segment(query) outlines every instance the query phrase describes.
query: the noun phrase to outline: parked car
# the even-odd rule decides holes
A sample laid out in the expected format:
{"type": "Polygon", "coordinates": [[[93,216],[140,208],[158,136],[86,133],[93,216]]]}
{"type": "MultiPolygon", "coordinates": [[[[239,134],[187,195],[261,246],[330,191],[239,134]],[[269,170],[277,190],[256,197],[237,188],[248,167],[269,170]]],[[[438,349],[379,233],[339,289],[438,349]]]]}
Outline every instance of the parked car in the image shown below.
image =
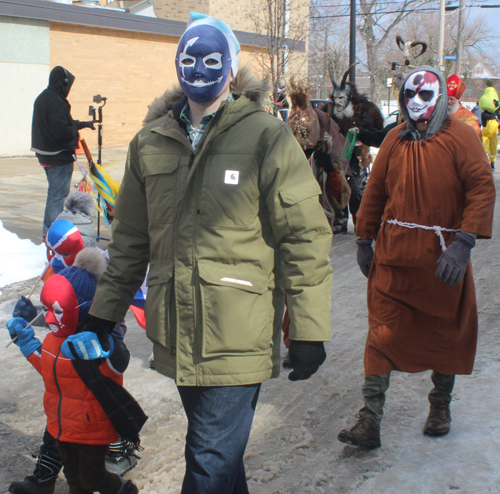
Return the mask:
{"type": "Polygon", "coordinates": [[[399,116],[399,110],[394,110],[396,111],[393,111],[387,115],[384,120],[384,126],[386,126],[392,123],[397,121],[399,116]]]}

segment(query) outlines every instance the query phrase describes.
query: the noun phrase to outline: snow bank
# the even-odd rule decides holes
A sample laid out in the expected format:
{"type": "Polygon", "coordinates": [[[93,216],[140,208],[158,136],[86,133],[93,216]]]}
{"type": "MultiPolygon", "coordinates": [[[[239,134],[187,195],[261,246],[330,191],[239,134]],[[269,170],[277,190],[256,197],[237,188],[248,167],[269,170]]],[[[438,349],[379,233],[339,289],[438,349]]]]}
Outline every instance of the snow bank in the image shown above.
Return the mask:
{"type": "Polygon", "coordinates": [[[27,239],[21,239],[15,234],[5,229],[1,220],[0,221],[0,288],[13,283],[30,279],[40,275],[47,261],[46,254],[46,248],[44,244],[36,245],[31,241],[27,239]]]}

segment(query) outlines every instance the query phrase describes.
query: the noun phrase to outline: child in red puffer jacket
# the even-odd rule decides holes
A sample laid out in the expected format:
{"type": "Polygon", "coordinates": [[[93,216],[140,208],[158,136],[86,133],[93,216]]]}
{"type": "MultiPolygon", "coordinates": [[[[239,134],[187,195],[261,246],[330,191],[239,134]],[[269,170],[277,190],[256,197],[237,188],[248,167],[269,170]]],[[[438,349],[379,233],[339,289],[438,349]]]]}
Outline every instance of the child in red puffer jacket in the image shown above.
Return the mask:
{"type": "MultiPolygon", "coordinates": [[[[137,494],[137,487],[130,481],[125,482],[121,477],[106,470],[105,459],[109,445],[118,438],[118,434],[99,402],[80,378],[70,359],[64,356],[61,349],[67,341],[89,317],[88,311],[95,293],[97,282],[105,267],[105,260],[100,250],[95,248],[85,248],[78,254],[73,265],[50,277],[44,285],[41,295],[45,320],[51,331],[45,338],[42,345],[34,335],[34,331],[23,318],[17,317],[8,321],[7,326],[12,338],[17,337],[17,343],[23,354],[43,377],[45,387],[44,402],[48,431],[58,442],[57,446],[62,458],[64,471],[71,493],[92,492],[96,491],[102,494],[137,494]]],[[[122,374],[128,365],[129,353],[123,343],[110,335],[111,349],[107,352],[103,351],[98,339],[89,333],[89,339],[79,343],[79,350],[90,359],[102,359],[99,369],[101,374],[121,385],[123,381],[122,374]]]]}

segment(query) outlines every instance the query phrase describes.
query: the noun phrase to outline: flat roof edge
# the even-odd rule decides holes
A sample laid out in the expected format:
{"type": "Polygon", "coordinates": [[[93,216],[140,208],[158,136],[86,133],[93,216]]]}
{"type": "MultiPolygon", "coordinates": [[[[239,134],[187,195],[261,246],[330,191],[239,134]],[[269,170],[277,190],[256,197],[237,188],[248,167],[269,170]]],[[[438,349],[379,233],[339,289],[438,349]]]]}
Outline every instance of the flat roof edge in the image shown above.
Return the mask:
{"type": "MultiPolygon", "coordinates": [[[[173,36],[180,37],[186,29],[187,22],[166,19],[141,16],[113,10],[69,5],[40,0],[0,0],[0,15],[4,16],[24,18],[64,23],[112,29],[173,36]]],[[[265,47],[265,36],[241,31],[233,31],[241,45],[246,46],[265,47]]],[[[305,41],[285,40],[290,44],[294,44],[296,51],[305,52],[305,41]]]]}

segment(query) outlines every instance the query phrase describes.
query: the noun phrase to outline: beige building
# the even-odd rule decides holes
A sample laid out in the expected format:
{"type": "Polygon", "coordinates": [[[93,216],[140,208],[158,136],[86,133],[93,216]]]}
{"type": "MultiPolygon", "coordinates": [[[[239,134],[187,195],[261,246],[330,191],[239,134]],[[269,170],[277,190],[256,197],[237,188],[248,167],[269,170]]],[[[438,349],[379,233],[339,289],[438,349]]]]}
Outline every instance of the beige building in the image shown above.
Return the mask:
{"type": "MultiPolygon", "coordinates": [[[[189,11],[231,4],[228,0],[202,0],[190,2],[175,1],[177,18],[159,18],[136,15],[119,8],[98,8],[40,0],[0,0],[0,82],[3,94],[10,96],[4,100],[2,113],[11,117],[0,120],[0,156],[30,155],[31,119],[34,99],[46,87],[50,70],[56,65],[62,65],[77,77],[68,98],[72,106],[72,115],[77,120],[89,120],[88,112],[93,96],[99,94],[108,98],[104,110],[103,147],[125,146],[140,128],[149,103],[177,81],[174,61],[178,41],[185,29],[189,11]],[[181,2],[185,7],[181,21],[181,2]]],[[[242,64],[249,63],[258,68],[253,55],[262,50],[262,39],[253,33],[238,29],[245,26],[225,17],[214,10],[209,10],[210,14],[226,20],[234,29],[241,46],[240,60],[242,64]]],[[[96,148],[97,133],[86,129],[81,132],[91,148],[96,148]]],[[[152,0],[158,14],[168,3],[164,0],[152,0]]],[[[302,42],[297,49],[306,54],[306,43],[302,42]]]]}

